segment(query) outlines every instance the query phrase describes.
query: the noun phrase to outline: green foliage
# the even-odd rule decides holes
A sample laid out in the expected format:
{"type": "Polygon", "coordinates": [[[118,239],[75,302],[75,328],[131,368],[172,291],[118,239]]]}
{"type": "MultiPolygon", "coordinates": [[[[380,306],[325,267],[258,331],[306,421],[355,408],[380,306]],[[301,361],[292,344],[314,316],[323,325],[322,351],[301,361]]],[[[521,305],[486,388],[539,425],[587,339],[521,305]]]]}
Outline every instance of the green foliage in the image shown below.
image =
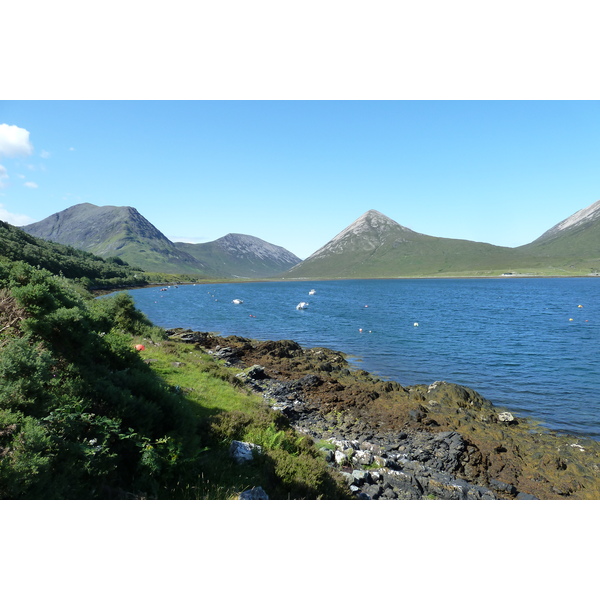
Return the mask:
{"type": "Polygon", "coordinates": [[[51,369],[52,361],[50,353],[44,350],[40,344],[33,345],[28,338],[15,338],[7,343],[0,353],[0,409],[19,410],[26,414],[33,414],[38,411],[48,397],[47,386],[51,376],[51,369]]]}
{"type": "MultiPolygon", "coordinates": [[[[140,269],[132,267],[120,258],[110,258],[105,260],[93,254],[67,246],[33,237],[20,229],[0,220],[0,259],[9,262],[21,262],[79,282],[86,289],[141,285],[147,283],[140,269]]],[[[0,279],[2,273],[0,268],[0,279]]]]}
{"type": "Polygon", "coordinates": [[[2,497],[25,498],[97,498],[133,496],[159,497],[171,490],[200,452],[200,439],[190,406],[149,368],[135,350],[132,335],[156,330],[143,314],[135,308],[130,297],[122,294],[98,301],[86,299],[64,278],[18,261],[2,271],[3,284],[10,287],[10,292],[3,292],[4,304],[23,313],[12,336],[3,340],[0,355],[0,401],[5,435],[0,436],[2,497]],[[44,473],[52,473],[51,481],[45,478],[44,473]]]}
{"type": "MultiPolygon", "coordinates": [[[[212,420],[212,433],[220,439],[224,439],[228,443],[234,439],[251,442],[262,447],[262,452],[255,457],[255,481],[260,481],[264,488],[269,490],[269,494],[272,499],[286,499],[290,498],[305,499],[334,498],[341,499],[347,497],[346,487],[339,477],[329,470],[321,453],[310,438],[298,435],[289,425],[287,419],[280,414],[264,407],[255,414],[250,415],[241,411],[236,411],[220,414],[212,420]]],[[[219,481],[223,485],[227,484],[222,477],[219,481]]]]}
{"type": "Polygon", "coordinates": [[[18,498],[39,499],[45,497],[45,493],[52,483],[51,455],[52,449],[51,439],[43,425],[37,420],[9,410],[0,410],[0,499],[13,499],[18,498]]]}
{"type": "Polygon", "coordinates": [[[0,263],[0,486],[0,498],[15,499],[208,498],[228,498],[253,485],[263,485],[272,498],[344,497],[344,486],[329,473],[325,461],[308,440],[297,435],[284,418],[241,389],[234,372],[200,350],[183,343],[164,342],[165,332],[151,324],[127,294],[117,294],[93,300],[69,279],[21,261],[0,263]],[[262,444],[264,452],[254,465],[241,467],[233,464],[227,450],[231,438],[262,444]],[[141,339],[149,350],[140,353],[134,348],[141,339]],[[150,365],[144,359],[150,356],[156,357],[150,365]]]}

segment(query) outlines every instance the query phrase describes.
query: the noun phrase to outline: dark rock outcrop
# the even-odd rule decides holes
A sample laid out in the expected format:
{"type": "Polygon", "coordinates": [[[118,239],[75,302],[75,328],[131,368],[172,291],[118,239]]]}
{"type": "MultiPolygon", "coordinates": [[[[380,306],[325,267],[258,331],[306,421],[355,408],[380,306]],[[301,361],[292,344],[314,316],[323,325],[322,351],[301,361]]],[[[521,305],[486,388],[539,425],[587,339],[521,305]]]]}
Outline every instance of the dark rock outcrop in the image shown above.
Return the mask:
{"type": "Polygon", "coordinates": [[[261,394],[274,410],[280,411],[296,429],[324,446],[324,455],[331,467],[343,472],[354,495],[362,499],[519,499],[600,498],[600,443],[556,434],[498,408],[475,391],[454,383],[440,381],[406,388],[396,382],[381,380],[363,371],[351,369],[343,354],[326,348],[304,348],[290,340],[260,342],[234,336],[223,338],[206,334],[177,331],[173,333],[241,370],[236,376],[254,392],[261,394]]]}

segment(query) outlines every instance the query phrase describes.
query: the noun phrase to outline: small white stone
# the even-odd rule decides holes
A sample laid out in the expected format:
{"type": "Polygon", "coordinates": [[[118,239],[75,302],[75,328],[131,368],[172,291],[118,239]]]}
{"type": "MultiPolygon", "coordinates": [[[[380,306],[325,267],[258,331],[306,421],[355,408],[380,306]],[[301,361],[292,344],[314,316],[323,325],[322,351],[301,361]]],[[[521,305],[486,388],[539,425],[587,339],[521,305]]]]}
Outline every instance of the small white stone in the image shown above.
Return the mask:
{"type": "Polygon", "coordinates": [[[498,420],[502,422],[511,422],[515,420],[514,416],[509,412],[503,412],[498,415],[498,420]]]}

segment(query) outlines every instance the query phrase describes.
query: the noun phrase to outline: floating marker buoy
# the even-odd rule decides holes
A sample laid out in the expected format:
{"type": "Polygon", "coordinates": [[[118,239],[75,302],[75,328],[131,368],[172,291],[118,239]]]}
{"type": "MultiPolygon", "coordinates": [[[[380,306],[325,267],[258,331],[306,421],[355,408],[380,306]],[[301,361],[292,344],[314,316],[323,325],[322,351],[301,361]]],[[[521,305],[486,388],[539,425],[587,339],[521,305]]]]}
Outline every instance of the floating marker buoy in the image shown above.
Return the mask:
{"type": "Polygon", "coordinates": [[[361,328],[359,328],[359,332],[361,332],[362,334],[363,330],[362,328],[361,328]]]}
{"type": "Polygon", "coordinates": [[[582,305],[578,305],[578,308],[583,308],[583,306],[582,305]]]}
{"type": "Polygon", "coordinates": [[[419,325],[418,321],[417,323],[416,321],[413,325],[414,327],[418,327],[419,325]]]}
{"type": "Polygon", "coordinates": [[[569,321],[573,321],[573,318],[570,318],[569,321]]]}
{"type": "Polygon", "coordinates": [[[138,344],[134,346],[137,351],[141,351],[145,350],[145,346],[141,344],[138,344]]]}

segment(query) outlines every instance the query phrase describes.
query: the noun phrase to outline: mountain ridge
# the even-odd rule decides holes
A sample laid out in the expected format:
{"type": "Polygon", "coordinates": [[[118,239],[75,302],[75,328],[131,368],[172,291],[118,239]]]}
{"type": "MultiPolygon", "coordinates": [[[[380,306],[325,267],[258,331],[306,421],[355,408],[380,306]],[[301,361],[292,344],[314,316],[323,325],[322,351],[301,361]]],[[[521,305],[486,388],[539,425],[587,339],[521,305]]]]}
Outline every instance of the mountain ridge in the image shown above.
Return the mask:
{"type": "Polygon", "coordinates": [[[191,256],[176,248],[173,243],[133,207],[99,206],[88,203],[81,203],[54,214],[41,221],[22,227],[24,231],[39,238],[67,245],[90,252],[102,257],[115,256],[147,271],[160,271],[168,273],[205,273],[206,267],[191,256]]]}
{"type": "Polygon", "coordinates": [[[544,275],[597,274],[600,270],[600,200],[559,222],[531,243],[514,248],[458,239],[437,237],[415,232],[374,209],[368,210],[306,259],[302,260],[284,248],[247,234],[229,234],[211,242],[196,244],[170,241],[133,207],[96,206],[88,203],[76,205],[22,229],[41,238],[66,244],[103,256],[116,256],[147,271],[171,273],[191,273],[220,278],[356,278],[442,276],[491,276],[503,274],[540,274],[544,275]]]}
{"type": "Polygon", "coordinates": [[[204,244],[189,244],[172,242],[132,206],[98,206],[88,203],[81,203],[54,214],[40,221],[20,228],[25,232],[42,239],[67,245],[90,252],[102,257],[115,256],[148,272],[161,272],[173,274],[191,274],[215,278],[241,277],[245,278],[273,276],[288,269],[301,260],[288,251],[258,238],[241,234],[229,234],[217,241],[204,244]]]}
{"type": "Polygon", "coordinates": [[[578,273],[596,274],[600,269],[600,200],[563,220],[531,243],[514,248],[464,240],[431,236],[413,231],[373,209],[366,212],[301,263],[290,270],[287,275],[300,278],[344,278],[353,277],[362,278],[377,277],[462,275],[483,276],[525,273],[529,274],[560,275],[578,273]]]}
{"type": "Polygon", "coordinates": [[[191,244],[180,242],[175,243],[176,247],[201,260],[211,268],[218,271],[225,276],[234,278],[245,277],[270,277],[286,271],[293,266],[301,262],[299,258],[285,248],[271,244],[254,236],[244,234],[230,233],[214,241],[197,244],[191,244]]]}
{"type": "Polygon", "coordinates": [[[592,225],[600,220],[600,199],[591,205],[576,212],[548,230],[539,237],[533,243],[544,241],[553,238],[562,233],[567,233],[592,225]]]}
{"type": "Polygon", "coordinates": [[[488,263],[499,269],[510,263],[510,249],[481,242],[434,237],[416,232],[400,224],[378,211],[372,209],[362,215],[304,261],[290,270],[287,275],[298,277],[383,277],[437,275],[457,271],[484,269],[488,263]]]}

